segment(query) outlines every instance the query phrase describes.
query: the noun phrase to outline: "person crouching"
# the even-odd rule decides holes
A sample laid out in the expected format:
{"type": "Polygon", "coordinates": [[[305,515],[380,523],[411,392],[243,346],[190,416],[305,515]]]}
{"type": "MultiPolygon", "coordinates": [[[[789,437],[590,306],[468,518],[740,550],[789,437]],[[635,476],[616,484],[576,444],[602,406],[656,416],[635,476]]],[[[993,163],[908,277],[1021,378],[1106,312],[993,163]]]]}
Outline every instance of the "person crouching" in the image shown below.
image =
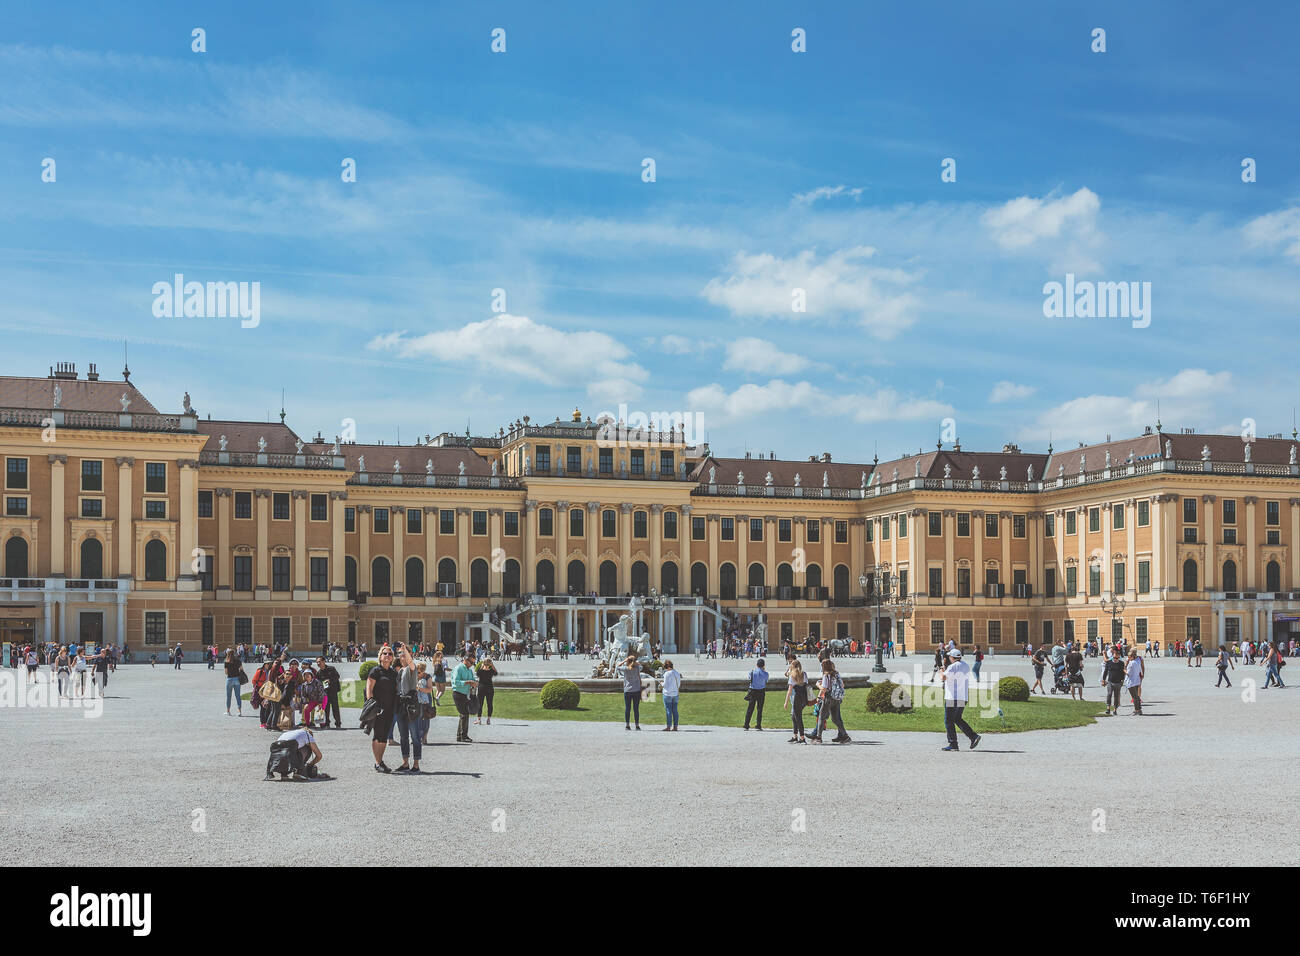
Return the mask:
{"type": "Polygon", "coordinates": [[[318,767],[323,757],[312,732],[304,727],[283,732],[271,745],[265,780],[273,780],[277,772],[282,782],[292,777],[296,781],[311,779],[328,779],[328,775],[319,772],[318,767]]]}

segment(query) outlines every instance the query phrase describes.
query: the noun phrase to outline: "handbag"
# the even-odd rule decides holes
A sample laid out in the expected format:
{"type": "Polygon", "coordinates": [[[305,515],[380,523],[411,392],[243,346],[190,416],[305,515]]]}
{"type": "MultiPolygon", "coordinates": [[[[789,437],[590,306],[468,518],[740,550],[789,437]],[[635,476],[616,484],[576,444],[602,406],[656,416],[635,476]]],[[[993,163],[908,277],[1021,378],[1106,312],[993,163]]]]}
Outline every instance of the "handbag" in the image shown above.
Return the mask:
{"type": "Polygon", "coordinates": [[[280,702],[283,696],[283,692],[281,688],[272,681],[269,680],[262,684],[259,692],[263,700],[271,702],[280,702]]]}
{"type": "Polygon", "coordinates": [[[242,667],[241,667],[237,675],[241,686],[247,684],[249,680],[248,676],[242,667]]]}

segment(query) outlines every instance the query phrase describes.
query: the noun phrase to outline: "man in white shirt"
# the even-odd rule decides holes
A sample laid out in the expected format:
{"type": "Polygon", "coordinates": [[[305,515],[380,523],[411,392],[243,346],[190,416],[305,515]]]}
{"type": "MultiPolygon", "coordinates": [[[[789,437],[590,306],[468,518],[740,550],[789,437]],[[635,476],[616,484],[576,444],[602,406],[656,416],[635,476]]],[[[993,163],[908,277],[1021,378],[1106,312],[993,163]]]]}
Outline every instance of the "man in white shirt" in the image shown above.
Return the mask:
{"type": "Polygon", "coordinates": [[[977,747],[981,739],[963,719],[963,711],[969,698],[969,689],[971,674],[969,666],[964,662],[960,648],[954,648],[947,653],[951,661],[943,670],[942,675],[944,690],[945,725],[948,745],[941,750],[954,753],[959,750],[956,730],[960,729],[969,738],[971,750],[977,747]]]}
{"type": "Polygon", "coordinates": [[[281,781],[289,779],[291,773],[294,780],[305,780],[309,778],[328,779],[327,775],[317,772],[316,767],[322,759],[322,755],[313,735],[306,727],[285,731],[272,743],[265,780],[274,780],[274,773],[279,773],[281,781]]]}

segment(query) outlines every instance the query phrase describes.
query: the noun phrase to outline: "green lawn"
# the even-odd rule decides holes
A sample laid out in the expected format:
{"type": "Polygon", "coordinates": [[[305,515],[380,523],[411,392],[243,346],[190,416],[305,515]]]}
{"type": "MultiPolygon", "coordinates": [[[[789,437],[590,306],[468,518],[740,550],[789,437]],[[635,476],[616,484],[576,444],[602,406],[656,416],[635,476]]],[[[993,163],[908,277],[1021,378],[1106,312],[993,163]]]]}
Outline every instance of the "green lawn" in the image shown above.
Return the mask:
{"type": "MultiPolygon", "coordinates": [[[[976,733],[997,733],[1088,726],[1105,708],[1103,699],[1080,702],[1062,698],[1032,698],[1027,702],[1001,702],[1002,716],[982,717],[981,712],[989,694],[977,692],[977,699],[966,708],[964,716],[976,733]]],[[[623,695],[619,694],[583,694],[578,710],[567,711],[542,709],[539,692],[501,689],[494,694],[494,716],[507,719],[623,722],[623,695]]],[[[847,730],[944,732],[942,703],[924,695],[912,712],[904,714],[869,714],[865,708],[867,689],[848,689],[842,711],[847,730]]],[[[731,727],[742,727],[746,704],[742,691],[682,693],[679,706],[680,724],[731,727]]],[[[765,729],[790,729],[791,718],[783,709],[784,693],[772,693],[767,696],[764,717],[765,729]]],[[[664,714],[662,697],[641,703],[643,726],[662,726],[664,714]]],[[[439,717],[457,714],[448,689],[439,708],[439,717]]],[[[360,707],[362,695],[360,688],[350,702],[347,685],[357,682],[345,682],[342,706],[360,707]]],[[[805,724],[810,728],[814,720],[811,708],[805,711],[805,724]]],[[[934,685],[921,691],[934,693],[934,685]]]]}

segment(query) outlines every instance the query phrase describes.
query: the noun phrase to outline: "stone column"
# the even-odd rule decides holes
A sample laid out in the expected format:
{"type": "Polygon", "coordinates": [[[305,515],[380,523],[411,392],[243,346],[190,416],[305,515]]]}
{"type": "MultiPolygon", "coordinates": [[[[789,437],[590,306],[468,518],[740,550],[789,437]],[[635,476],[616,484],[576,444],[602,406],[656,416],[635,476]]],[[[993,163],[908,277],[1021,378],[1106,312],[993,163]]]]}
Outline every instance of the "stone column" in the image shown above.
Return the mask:
{"type": "Polygon", "coordinates": [[[749,515],[738,515],[734,518],[736,523],[737,565],[737,598],[748,597],[748,565],[749,515]]]}
{"type": "Polygon", "coordinates": [[[405,526],[405,506],[395,506],[390,509],[390,528],[392,539],[392,566],[390,576],[390,591],[393,596],[392,600],[394,605],[398,604],[397,596],[401,594],[403,604],[405,600],[405,555],[404,548],[405,526]]]}
{"type": "Polygon", "coordinates": [[[1137,560],[1136,537],[1136,499],[1129,499],[1125,502],[1126,512],[1126,552],[1125,561],[1127,573],[1125,599],[1130,603],[1137,600],[1137,560]]]}
{"type": "Polygon", "coordinates": [[[708,563],[707,567],[708,581],[707,593],[703,597],[720,593],[719,554],[720,522],[720,516],[716,514],[708,514],[706,518],[706,534],[708,549],[708,563]]]}
{"type": "Polygon", "coordinates": [[[117,572],[119,577],[134,577],[134,561],[133,557],[134,535],[134,520],[133,467],[135,459],[131,457],[117,457],[116,462],[119,469],[118,476],[118,516],[117,520],[118,550],[117,572]]]}
{"type": "MultiPolygon", "coordinates": [[[[359,599],[362,595],[369,596],[371,587],[371,505],[356,505],[355,521],[359,544],[357,563],[357,590],[359,599]]],[[[373,644],[373,640],[366,642],[373,644]]]]}
{"type": "Polygon", "coordinates": [[[219,598],[224,594],[224,598],[229,598],[232,585],[232,557],[230,543],[230,534],[233,491],[229,488],[216,488],[214,492],[217,508],[218,537],[217,552],[213,563],[215,578],[214,585],[219,598]]]}
{"type": "Polygon", "coordinates": [[[308,511],[308,492],[304,490],[292,490],[291,495],[293,500],[294,534],[293,576],[294,600],[308,600],[309,569],[310,557],[308,553],[306,540],[308,511]]]}
{"type": "MultiPolygon", "coordinates": [[[[457,507],[457,512],[458,578],[464,594],[469,595],[469,550],[471,534],[470,522],[471,518],[471,509],[467,507],[457,507]]],[[[535,544],[535,534],[533,538],[535,544]]]]}
{"type": "Polygon", "coordinates": [[[347,491],[329,491],[331,502],[331,563],[330,576],[331,588],[330,601],[347,601],[346,580],[345,512],[347,495],[347,491]]]}
{"type": "Polygon", "coordinates": [[[1103,556],[1101,571],[1102,578],[1101,585],[1102,594],[1114,589],[1112,547],[1113,515],[1113,506],[1110,502],[1101,506],[1102,532],[1103,541],[1102,545],[1103,556]]]}
{"type": "Polygon", "coordinates": [[[254,489],[255,511],[257,523],[257,543],[255,561],[255,600],[270,600],[269,513],[269,505],[271,494],[270,489],[254,489]]]}
{"type": "MultiPolygon", "coordinates": [[[[66,573],[66,550],[68,535],[66,520],[66,509],[65,468],[68,456],[62,454],[49,454],[48,458],[51,474],[51,501],[49,534],[50,544],[50,577],[63,577],[66,573]]],[[[84,577],[84,572],[79,572],[80,576],[84,577]]]]}
{"type": "Polygon", "coordinates": [[[1166,581],[1163,555],[1165,528],[1167,527],[1163,515],[1162,495],[1154,495],[1149,497],[1151,520],[1151,582],[1152,592],[1158,597],[1164,597],[1163,589],[1166,581]]]}
{"type": "Polygon", "coordinates": [[[1290,590],[1300,590],[1300,560],[1295,549],[1300,548],[1300,498],[1289,498],[1288,502],[1290,509],[1290,521],[1291,531],[1287,556],[1289,571],[1290,590]]]}
{"type": "Polygon", "coordinates": [[[679,552],[681,556],[681,565],[679,581],[679,594],[684,596],[692,594],[690,587],[692,560],[691,555],[692,533],[692,506],[684,503],[680,508],[679,533],[679,552]]]}
{"type": "Polygon", "coordinates": [[[662,515],[664,506],[658,503],[650,505],[650,513],[647,519],[651,550],[649,580],[650,586],[658,588],[662,583],[662,515]]]}
{"type": "MultiPolygon", "coordinates": [[[[1256,522],[1256,510],[1257,498],[1253,496],[1246,496],[1244,500],[1246,511],[1246,585],[1248,590],[1255,590],[1257,581],[1257,570],[1259,563],[1259,555],[1257,547],[1256,522]]],[[[1297,545],[1293,542],[1293,549],[1297,545]]]]}
{"type": "Polygon", "coordinates": [[[502,552],[502,534],[503,514],[504,508],[489,508],[489,517],[490,551],[489,562],[490,575],[489,582],[489,594],[498,598],[503,593],[503,583],[504,561],[497,561],[497,555],[502,552]]]}
{"type": "Polygon", "coordinates": [[[571,503],[567,501],[557,501],[554,514],[556,551],[556,563],[555,574],[557,595],[564,595],[568,594],[568,577],[567,572],[568,556],[567,552],[568,524],[568,513],[571,503]]]}
{"type": "Polygon", "coordinates": [[[426,549],[425,589],[422,597],[425,604],[430,603],[430,593],[436,591],[438,555],[437,550],[440,522],[439,509],[435,507],[424,507],[424,525],[426,549]]]}
{"type": "MultiPolygon", "coordinates": [[[[1201,589],[1205,591],[1217,590],[1218,577],[1216,555],[1215,528],[1215,505],[1217,500],[1215,495],[1204,495],[1201,500],[1203,513],[1204,537],[1201,589]]],[[[1253,524],[1248,526],[1248,533],[1253,530],[1253,524]]],[[[1253,554],[1252,548],[1247,554],[1253,554]]]]}
{"type": "MultiPolygon", "coordinates": [[[[589,593],[598,591],[599,579],[597,560],[600,529],[600,503],[595,501],[586,502],[587,512],[586,541],[587,549],[586,586],[589,593]]],[[[593,611],[592,623],[593,627],[592,635],[597,634],[599,621],[597,612],[593,611]]]]}
{"type": "Polygon", "coordinates": [[[984,532],[984,511],[971,511],[971,532],[973,540],[972,596],[981,598],[985,597],[984,558],[983,554],[984,532]]]}
{"type": "Polygon", "coordinates": [[[943,570],[945,599],[955,598],[957,592],[955,555],[956,521],[956,511],[952,509],[943,509],[942,525],[944,542],[944,563],[943,570]]]}
{"type": "Polygon", "coordinates": [[[521,568],[524,593],[534,593],[536,588],[536,532],[535,525],[537,504],[536,500],[528,499],[525,503],[525,508],[523,524],[523,567],[521,568]]]}
{"type": "Polygon", "coordinates": [[[178,590],[199,590],[198,577],[193,571],[198,541],[198,528],[197,505],[199,463],[198,459],[182,459],[177,462],[180,483],[179,496],[179,525],[178,529],[179,549],[179,561],[178,590]]]}

